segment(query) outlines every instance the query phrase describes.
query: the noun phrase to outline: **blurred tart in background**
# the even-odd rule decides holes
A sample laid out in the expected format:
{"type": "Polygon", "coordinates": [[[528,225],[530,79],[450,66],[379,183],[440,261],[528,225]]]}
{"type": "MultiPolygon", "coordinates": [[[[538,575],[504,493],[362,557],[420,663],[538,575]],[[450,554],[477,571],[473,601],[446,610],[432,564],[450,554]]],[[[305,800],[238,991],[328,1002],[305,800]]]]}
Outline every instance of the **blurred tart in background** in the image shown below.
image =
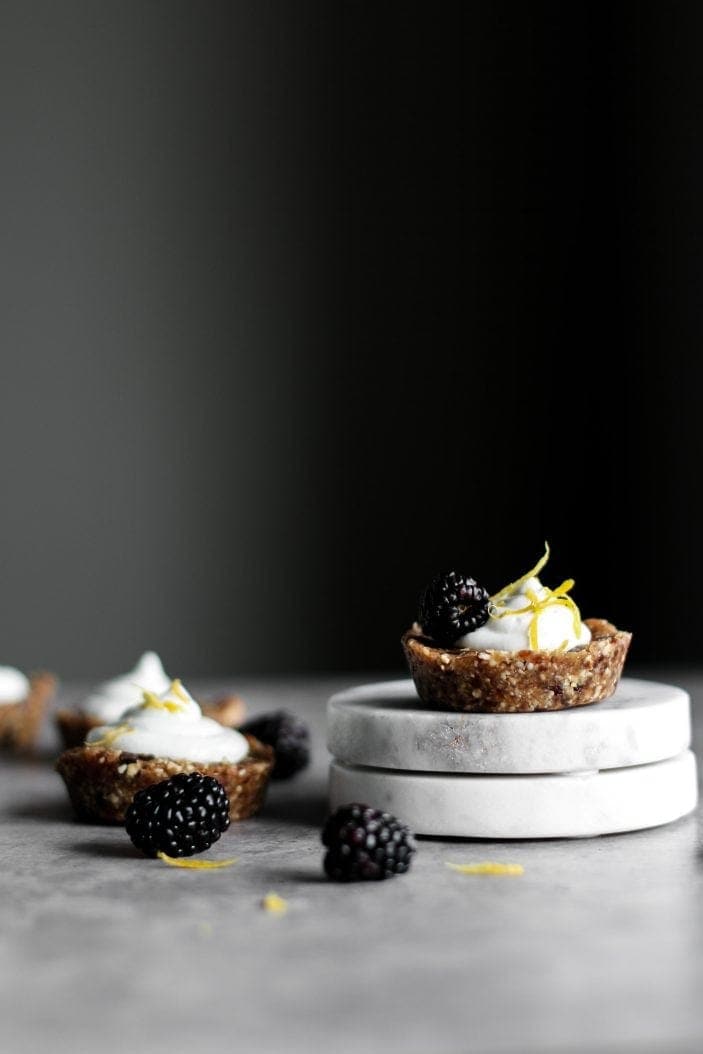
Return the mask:
{"type": "Polygon", "coordinates": [[[19,754],[31,753],[35,749],[40,728],[47,705],[55,690],[57,680],[52,674],[45,672],[33,673],[28,677],[14,667],[0,666],[0,747],[19,754]]]}
{"type": "Polygon", "coordinates": [[[65,750],[55,765],[65,783],[76,814],[80,819],[100,823],[123,823],[127,809],[136,792],[177,774],[197,772],[215,778],[224,786],[230,801],[230,819],[241,820],[253,815],[261,806],[274,762],[274,750],[251,736],[246,736],[204,715],[200,707],[179,680],[173,680],[161,694],[144,690],[141,702],[128,710],[117,721],[91,729],[84,745],[65,750]]]}
{"type": "MultiPolygon", "coordinates": [[[[140,703],[145,690],[159,695],[169,687],[171,679],[164,670],[161,660],[155,652],[147,651],[141,657],[132,671],[102,683],[74,708],[60,708],[55,715],[64,748],[82,745],[92,729],[120,721],[127,710],[140,703]]],[[[235,727],[244,721],[246,710],[243,700],[234,694],[228,694],[209,702],[200,702],[204,714],[228,727],[235,727]]]]}

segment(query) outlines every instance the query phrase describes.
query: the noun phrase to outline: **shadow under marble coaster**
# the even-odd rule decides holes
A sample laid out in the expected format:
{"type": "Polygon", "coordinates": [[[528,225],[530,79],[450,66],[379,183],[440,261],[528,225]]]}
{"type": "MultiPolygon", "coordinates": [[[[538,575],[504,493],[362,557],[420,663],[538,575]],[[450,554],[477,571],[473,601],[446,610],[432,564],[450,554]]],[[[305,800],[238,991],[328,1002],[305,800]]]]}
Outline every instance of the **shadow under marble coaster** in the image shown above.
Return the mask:
{"type": "Polygon", "coordinates": [[[333,695],[328,703],[328,749],[337,760],[350,764],[423,772],[513,774],[567,773],[621,768],[658,762],[679,755],[691,743],[690,697],[679,687],[624,677],[613,696],[601,703],[559,711],[522,714],[478,714],[424,709],[410,679],[362,686],[333,695]]]}
{"type": "Polygon", "coordinates": [[[330,768],[330,809],[356,800],[395,814],[417,834],[450,837],[505,839],[585,837],[617,833],[659,826],[673,821],[694,810],[697,800],[696,760],[691,750],[686,750],[674,758],[641,766],[597,772],[560,775],[520,776],[456,775],[405,772],[348,766],[335,761],[330,768]]]}

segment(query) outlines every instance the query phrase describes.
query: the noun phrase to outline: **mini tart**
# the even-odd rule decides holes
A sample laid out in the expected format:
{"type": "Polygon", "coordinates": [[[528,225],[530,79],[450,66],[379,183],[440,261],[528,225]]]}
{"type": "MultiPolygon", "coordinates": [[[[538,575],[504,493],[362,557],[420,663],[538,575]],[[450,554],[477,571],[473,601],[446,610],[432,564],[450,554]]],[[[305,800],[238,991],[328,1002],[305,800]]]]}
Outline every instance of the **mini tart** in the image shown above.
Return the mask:
{"type": "Polygon", "coordinates": [[[55,690],[57,680],[51,673],[41,672],[31,675],[29,692],[25,699],[10,703],[0,703],[0,746],[20,754],[33,752],[35,746],[43,716],[48,702],[55,690]]]}
{"type": "Polygon", "coordinates": [[[200,764],[184,760],[175,760],[131,753],[98,746],[87,745],[66,750],[57,760],[56,769],[62,777],[78,819],[92,823],[123,824],[127,807],[137,791],[181,773],[198,772],[215,778],[225,787],[230,801],[230,819],[234,821],[248,818],[257,812],[262,805],[274,758],[274,751],[251,736],[246,736],[249,743],[249,754],[239,762],[200,764]]]}
{"type": "Polygon", "coordinates": [[[632,635],[601,619],[585,619],[593,637],[589,643],[565,652],[524,650],[512,652],[485,649],[441,648],[423,634],[417,623],[402,637],[402,644],[418,694],[423,703],[431,708],[471,712],[513,713],[558,710],[602,701],[613,694],[620,678],[632,635]]]}
{"type": "MultiPolygon", "coordinates": [[[[65,749],[83,745],[89,732],[94,728],[106,724],[103,719],[83,713],[79,710],[61,709],[56,712],[56,721],[65,749]]],[[[235,728],[243,722],[246,714],[245,702],[238,696],[231,694],[209,703],[200,702],[203,715],[217,721],[224,726],[235,728]]]]}

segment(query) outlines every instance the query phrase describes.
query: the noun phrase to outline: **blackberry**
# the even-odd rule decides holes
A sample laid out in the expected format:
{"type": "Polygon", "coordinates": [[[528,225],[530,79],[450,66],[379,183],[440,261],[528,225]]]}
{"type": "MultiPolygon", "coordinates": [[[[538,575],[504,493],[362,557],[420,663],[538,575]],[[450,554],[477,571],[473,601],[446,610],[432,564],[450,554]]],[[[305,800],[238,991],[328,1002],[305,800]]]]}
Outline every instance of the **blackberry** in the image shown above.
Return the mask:
{"type": "Polygon", "coordinates": [[[263,743],[271,746],[275,753],[275,761],[271,776],[275,780],[288,779],[306,767],[310,760],[309,731],[307,725],[290,712],[282,710],[265,714],[248,722],[238,729],[244,734],[249,733],[263,743]]]}
{"type": "Polygon", "coordinates": [[[418,619],[425,635],[446,646],[451,646],[459,637],[480,627],[489,619],[489,594],[473,578],[455,571],[437,573],[423,593],[420,602],[418,619]]]}
{"type": "Polygon", "coordinates": [[[173,857],[189,856],[208,849],[230,825],[229,800],[224,787],[214,778],[195,772],[188,774],[179,774],[137,792],[127,810],[125,821],[126,830],[135,846],[149,856],[156,856],[159,851],[173,857]]]}
{"type": "Polygon", "coordinates": [[[406,872],[409,868],[412,856],[416,849],[415,841],[407,826],[389,814],[358,803],[353,803],[338,808],[328,819],[322,833],[322,842],[328,848],[323,864],[326,873],[331,879],[339,881],[382,880],[406,872]]]}

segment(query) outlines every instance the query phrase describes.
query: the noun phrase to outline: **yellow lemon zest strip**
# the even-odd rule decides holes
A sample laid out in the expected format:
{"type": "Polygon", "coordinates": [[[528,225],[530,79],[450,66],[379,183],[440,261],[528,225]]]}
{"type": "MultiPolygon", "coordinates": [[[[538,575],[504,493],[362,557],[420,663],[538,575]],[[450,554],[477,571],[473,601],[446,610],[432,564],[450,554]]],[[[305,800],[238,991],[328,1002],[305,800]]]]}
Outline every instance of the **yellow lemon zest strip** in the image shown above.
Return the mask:
{"type": "Polygon", "coordinates": [[[550,548],[548,542],[545,541],[545,553],[533,568],[517,580],[504,587],[491,597],[490,600],[496,602],[501,598],[507,594],[518,592],[523,584],[532,577],[538,576],[548,561],[550,556],[550,548]]]}
{"type": "Polygon", "coordinates": [[[228,867],[237,862],[235,858],[220,860],[195,860],[179,858],[174,858],[161,851],[157,853],[158,858],[170,866],[187,869],[219,869],[228,867]]]}
{"type": "Polygon", "coordinates": [[[531,650],[537,650],[539,646],[538,637],[538,616],[541,610],[540,601],[536,593],[532,590],[527,589],[526,593],[531,604],[534,615],[530,622],[528,629],[528,639],[531,650]]]}
{"type": "Polygon", "coordinates": [[[262,906],[266,911],[277,915],[281,915],[286,913],[288,909],[288,902],[283,898],[274,892],[268,892],[262,901],[262,906]]]}
{"type": "Polygon", "coordinates": [[[458,864],[446,862],[446,867],[461,874],[478,875],[517,876],[524,874],[524,869],[522,865],[516,864],[504,864],[493,862],[484,862],[473,864],[458,864]]]}
{"type": "Polygon", "coordinates": [[[535,651],[539,650],[538,623],[538,615],[536,612],[530,623],[528,630],[528,637],[530,650],[535,651]]]}
{"type": "Polygon", "coordinates": [[[575,582],[573,579],[567,579],[563,584],[556,589],[552,590],[545,586],[541,587],[547,591],[548,596],[541,600],[538,599],[534,591],[528,590],[526,594],[530,600],[529,604],[521,608],[504,608],[501,610],[491,610],[490,614],[492,619],[502,619],[506,617],[517,615],[524,614],[530,611],[534,611],[536,607],[544,607],[556,597],[562,598],[566,600],[571,600],[571,598],[567,598],[565,594],[574,586],[575,582]]]}
{"type": "Polygon", "coordinates": [[[171,713],[179,713],[184,710],[180,703],[169,701],[160,700],[156,694],[148,690],[144,690],[143,695],[143,701],[142,706],[145,708],[164,710],[171,713]]]}
{"type": "MultiPolygon", "coordinates": [[[[578,639],[581,633],[582,624],[579,610],[573,599],[568,594],[575,584],[574,578],[565,579],[555,590],[544,586],[545,595],[541,600],[532,589],[526,589],[525,594],[530,602],[527,606],[520,608],[504,608],[500,611],[495,609],[495,602],[508,591],[512,591],[533,576],[535,572],[543,567],[549,554],[549,544],[545,542],[546,550],[545,556],[528,575],[507,587],[491,598],[490,618],[497,619],[532,612],[533,616],[528,627],[528,641],[531,650],[539,650],[539,615],[550,606],[560,605],[571,610],[574,633],[578,639]]],[[[563,642],[556,651],[565,651],[567,642],[563,642]]]]}
{"type": "Polygon", "coordinates": [[[189,701],[188,697],[184,690],[180,679],[174,679],[171,683],[169,691],[178,697],[182,702],[187,704],[189,701]]]}
{"type": "Polygon", "coordinates": [[[87,746],[109,747],[114,741],[117,738],[124,733],[128,733],[134,731],[133,727],[128,724],[123,724],[108,730],[100,739],[90,741],[87,746]]]}

